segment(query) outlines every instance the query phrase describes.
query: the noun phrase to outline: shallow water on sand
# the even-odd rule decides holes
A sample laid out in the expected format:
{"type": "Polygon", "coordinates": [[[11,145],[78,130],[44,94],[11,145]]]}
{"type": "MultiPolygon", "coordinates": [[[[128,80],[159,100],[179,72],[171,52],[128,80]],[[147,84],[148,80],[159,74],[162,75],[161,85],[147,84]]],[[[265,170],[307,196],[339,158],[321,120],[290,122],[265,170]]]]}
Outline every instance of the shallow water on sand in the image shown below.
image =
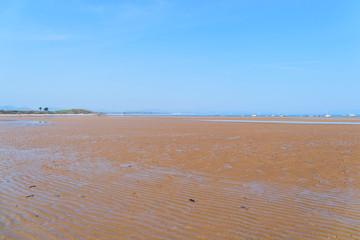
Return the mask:
{"type": "Polygon", "coordinates": [[[48,124],[48,122],[44,121],[39,121],[23,120],[0,120],[0,122],[13,126],[26,126],[37,125],[41,125],[48,124]]]}
{"type": "Polygon", "coordinates": [[[360,122],[343,122],[325,121],[275,121],[269,120],[271,121],[261,120],[202,120],[204,121],[223,122],[230,122],[249,123],[274,123],[293,124],[317,124],[336,125],[360,125],[360,122]]]}
{"type": "Polygon", "coordinates": [[[12,239],[229,239],[360,239],[360,209],[358,147],[360,132],[350,126],[312,126],[260,125],[240,128],[237,124],[225,126],[209,122],[196,122],[184,119],[173,120],[165,119],[132,119],[122,120],[113,119],[109,120],[68,120],[41,126],[27,126],[19,128],[0,126],[0,237],[12,239]]]}

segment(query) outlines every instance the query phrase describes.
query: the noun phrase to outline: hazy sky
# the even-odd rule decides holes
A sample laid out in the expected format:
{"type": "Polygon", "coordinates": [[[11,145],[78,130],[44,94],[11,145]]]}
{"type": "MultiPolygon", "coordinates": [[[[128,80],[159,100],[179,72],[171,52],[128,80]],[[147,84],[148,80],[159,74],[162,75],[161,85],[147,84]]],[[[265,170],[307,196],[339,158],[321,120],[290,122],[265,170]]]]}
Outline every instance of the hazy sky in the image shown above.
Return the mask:
{"type": "Polygon", "coordinates": [[[27,106],[33,108],[44,106],[71,108],[103,109],[117,111],[154,109],[158,111],[252,113],[262,112],[287,113],[360,111],[360,0],[282,0],[188,1],[164,1],[46,0],[0,0],[0,105],[27,106]]]}

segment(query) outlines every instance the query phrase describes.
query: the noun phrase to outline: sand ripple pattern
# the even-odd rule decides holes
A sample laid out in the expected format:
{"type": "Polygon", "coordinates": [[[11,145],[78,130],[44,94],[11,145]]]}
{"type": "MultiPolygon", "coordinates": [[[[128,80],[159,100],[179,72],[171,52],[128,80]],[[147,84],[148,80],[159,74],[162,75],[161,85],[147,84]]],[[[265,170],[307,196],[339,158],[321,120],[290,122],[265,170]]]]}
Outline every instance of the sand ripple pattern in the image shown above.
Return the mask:
{"type": "Polygon", "coordinates": [[[203,174],[187,173],[165,169],[153,169],[132,164],[111,166],[104,160],[91,161],[91,165],[86,165],[86,161],[76,162],[78,155],[66,156],[51,154],[49,149],[20,149],[3,143],[0,153],[0,239],[7,239],[360,239],[360,195],[352,189],[307,189],[291,185],[250,182],[241,182],[223,179],[215,179],[203,174]],[[66,164],[60,162],[63,158],[67,159],[66,164]]]}
{"type": "Polygon", "coordinates": [[[187,176],[174,172],[148,171],[127,167],[121,172],[76,172],[57,174],[57,170],[41,169],[35,164],[23,163],[12,154],[3,154],[1,158],[1,186],[0,190],[1,210],[0,219],[1,235],[3,239],[149,239],[305,239],[359,239],[360,213],[359,196],[353,193],[315,191],[285,186],[275,186],[253,183],[243,183],[227,181],[215,181],[202,176],[187,176]]]}

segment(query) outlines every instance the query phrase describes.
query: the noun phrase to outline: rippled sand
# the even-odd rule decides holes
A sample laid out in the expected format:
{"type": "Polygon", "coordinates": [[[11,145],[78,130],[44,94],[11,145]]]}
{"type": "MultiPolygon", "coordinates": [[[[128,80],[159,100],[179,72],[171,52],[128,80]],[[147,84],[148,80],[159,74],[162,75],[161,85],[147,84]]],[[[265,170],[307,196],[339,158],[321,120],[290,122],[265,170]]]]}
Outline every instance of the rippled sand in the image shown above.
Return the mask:
{"type": "Polygon", "coordinates": [[[28,120],[49,121],[38,125],[0,121],[0,239],[360,239],[360,125],[313,125],[254,123],[206,122],[198,118],[115,118],[92,117],[83,119],[24,118],[28,120]]]}

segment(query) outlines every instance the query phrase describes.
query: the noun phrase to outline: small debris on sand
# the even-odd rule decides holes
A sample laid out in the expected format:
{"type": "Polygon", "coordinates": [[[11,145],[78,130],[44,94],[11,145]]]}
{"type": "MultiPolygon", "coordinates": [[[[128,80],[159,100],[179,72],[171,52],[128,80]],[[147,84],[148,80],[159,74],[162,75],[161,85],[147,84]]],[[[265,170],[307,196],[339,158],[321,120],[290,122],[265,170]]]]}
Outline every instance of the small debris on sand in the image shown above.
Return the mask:
{"type": "Polygon", "coordinates": [[[29,195],[24,198],[27,198],[34,197],[33,193],[32,195],[29,195]]]}
{"type": "Polygon", "coordinates": [[[248,210],[249,208],[245,206],[241,206],[242,209],[248,210]]]}
{"type": "Polygon", "coordinates": [[[60,197],[60,195],[55,195],[56,197],[60,197]]]}
{"type": "Polygon", "coordinates": [[[194,202],[195,204],[196,201],[195,200],[190,198],[189,201],[194,202]]]}
{"type": "Polygon", "coordinates": [[[28,188],[31,188],[36,187],[36,185],[33,185],[28,188]]]}

